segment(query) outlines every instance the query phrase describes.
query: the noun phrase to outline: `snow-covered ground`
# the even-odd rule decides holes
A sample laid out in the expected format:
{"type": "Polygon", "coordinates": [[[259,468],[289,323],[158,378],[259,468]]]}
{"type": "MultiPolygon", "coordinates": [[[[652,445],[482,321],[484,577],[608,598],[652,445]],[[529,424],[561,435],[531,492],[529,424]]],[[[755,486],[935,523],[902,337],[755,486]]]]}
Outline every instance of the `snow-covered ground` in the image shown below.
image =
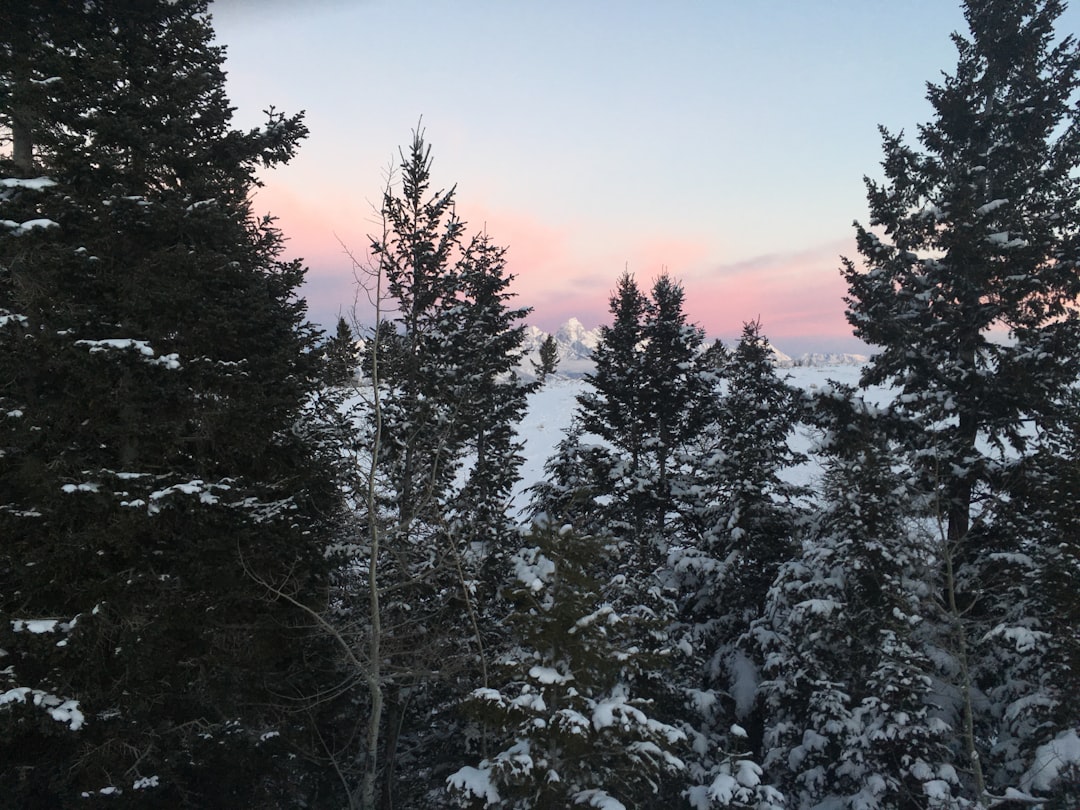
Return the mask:
{"type": "MultiPolygon", "coordinates": [[[[543,388],[530,397],[528,412],[519,427],[519,435],[525,442],[522,478],[515,491],[513,509],[517,510],[527,505],[528,495],[524,490],[543,478],[543,467],[570,424],[576,408],[576,397],[588,387],[581,379],[556,376],[548,379],[543,388]]],[[[856,386],[862,369],[862,365],[842,364],[840,365],[800,366],[777,369],[778,374],[794,385],[805,390],[816,390],[833,382],[856,386]]],[[[790,472],[789,479],[794,483],[811,484],[820,470],[819,465],[812,459],[808,464],[790,472]]],[[[816,440],[807,430],[792,437],[792,447],[801,452],[808,452],[816,440]]],[[[871,390],[866,397],[876,404],[885,403],[886,395],[882,390],[871,390]]]]}

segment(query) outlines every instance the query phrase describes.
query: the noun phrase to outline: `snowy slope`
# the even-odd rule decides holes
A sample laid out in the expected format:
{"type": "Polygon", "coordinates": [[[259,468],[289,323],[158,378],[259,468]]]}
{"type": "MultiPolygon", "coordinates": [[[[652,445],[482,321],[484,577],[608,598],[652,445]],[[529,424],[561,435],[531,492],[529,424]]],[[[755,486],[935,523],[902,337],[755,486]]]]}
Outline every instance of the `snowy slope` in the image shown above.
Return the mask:
{"type": "MultiPolygon", "coordinates": [[[[543,478],[543,466],[570,425],[576,406],[576,397],[588,387],[580,378],[570,378],[559,375],[549,379],[542,388],[530,397],[528,411],[519,428],[519,435],[525,442],[525,461],[521,469],[522,479],[515,492],[513,507],[516,511],[527,504],[528,496],[524,489],[543,478]]],[[[816,390],[833,382],[853,385],[857,384],[862,367],[849,363],[845,365],[823,366],[796,366],[783,369],[782,376],[786,376],[791,384],[808,391],[816,390]]],[[[797,483],[812,483],[820,471],[820,466],[812,459],[808,464],[790,472],[790,480],[797,483]]],[[[792,437],[792,447],[802,452],[809,452],[817,441],[808,431],[792,437]]],[[[875,389],[868,392],[867,399],[878,404],[884,404],[888,397],[884,390],[875,389]]]]}

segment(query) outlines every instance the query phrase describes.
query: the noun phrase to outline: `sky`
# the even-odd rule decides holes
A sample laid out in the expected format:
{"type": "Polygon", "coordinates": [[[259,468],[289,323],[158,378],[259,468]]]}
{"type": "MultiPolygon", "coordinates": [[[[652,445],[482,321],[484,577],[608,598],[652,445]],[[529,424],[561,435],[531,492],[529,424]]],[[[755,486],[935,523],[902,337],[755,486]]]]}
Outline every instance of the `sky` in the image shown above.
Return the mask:
{"type": "MultiPolygon", "coordinates": [[[[590,328],[610,322],[608,303],[619,274],[628,269],[645,289],[665,271],[685,286],[687,315],[711,337],[734,338],[753,319],[782,351],[866,351],[845,321],[840,256],[857,259],[852,222],[867,219],[864,176],[881,179],[879,125],[911,135],[932,116],[925,85],[956,67],[951,32],[967,30],[959,3],[946,0],[761,0],[305,0],[215,0],[211,8],[218,41],[226,47],[229,93],[239,127],[259,126],[269,105],[290,113],[304,109],[310,134],[291,164],[266,173],[255,199],[256,214],[272,213],[287,238],[286,258],[303,258],[309,269],[304,290],[311,319],[331,330],[340,314],[364,323],[369,314],[344,248],[363,259],[388,175],[419,125],[432,149],[434,188],[456,187],[457,211],[473,234],[485,230],[506,252],[518,305],[533,307],[528,322],[550,332],[573,316],[590,328]]],[[[1080,11],[1066,11],[1058,30],[1080,30],[1080,11]]]]}

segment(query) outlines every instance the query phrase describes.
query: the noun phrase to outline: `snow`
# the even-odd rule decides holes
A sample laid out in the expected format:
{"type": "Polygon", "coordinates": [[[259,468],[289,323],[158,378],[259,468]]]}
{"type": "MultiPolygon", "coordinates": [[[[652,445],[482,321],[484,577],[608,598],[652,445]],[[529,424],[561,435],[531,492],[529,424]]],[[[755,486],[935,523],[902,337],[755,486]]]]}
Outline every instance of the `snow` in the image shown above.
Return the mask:
{"type": "Polygon", "coordinates": [[[760,673],[752,660],[740,651],[735,651],[732,656],[729,668],[731,674],[730,695],[735,702],[736,716],[741,719],[747,717],[753,708],[760,679],[760,673]]]}
{"type": "Polygon", "coordinates": [[[88,347],[91,354],[109,351],[124,351],[132,349],[145,358],[148,363],[155,365],[160,365],[170,370],[180,369],[179,356],[175,353],[157,356],[155,351],[147,341],[127,338],[111,339],[91,340],[85,339],[75,341],[75,345],[88,347]]]}
{"type": "Polygon", "coordinates": [[[15,620],[11,622],[12,626],[13,632],[19,632],[24,629],[31,634],[41,634],[53,632],[60,621],[53,619],[47,620],[28,620],[30,621],[15,620]]]}
{"type": "Polygon", "coordinates": [[[573,680],[573,676],[563,675],[553,668],[540,666],[533,666],[529,671],[529,677],[534,680],[542,684],[549,685],[557,684],[561,685],[573,680]]]}
{"type": "Polygon", "coordinates": [[[41,190],[48,187],[56,185],[56,181],[46,177],[39,177],[30,179],[20,178],[0,178],[0,188],[23,188],[33,190],[41,190]]]}
{"type": "Polygon", "coordinates": [[[1026,791],[1049,791],[1055,782],[1067,770],[1080,767],[1080,738],[1074,728],[1061,733],[1053,740],[1037,748],[1033,764],[1021,779],[1021,787],[1026,791]]]}
{"type": "Polygon", "coordinates": [[[85,717],[78,707],[78,701],[61,698],[43,691],[26,687],[17,687],[0,694],[0,706],[17,702],[26,703],[29,697],[34,705],[43,708],[54,720],[67,724],[71,731],[77,731],[84,725],[85,717]]]}
{"type": "Polygon", "coordinates": [[[601,810],[626,810],[625,805],[613,797],[605,791],[600,789],[590,789],[582,791],[575,795],[574,800],[576,804],[584,805],[601,810]]]}
{"type": "Polygon", "coordinates": [[[483,799],[486,805],[496,804],[501,801],[501,797],[491,781],[490,771],[480,769],[470,766],[465,766],[447,778],[448,786],[471,797],[483,799]]]}
{"type": "Polygon", "coordinates": [[[980,216],[984,216],[1002,206],[1008,204],[1009,200],[1007,199],[996,199],[976,209],[976,214],[980,216]]]}
{"type": "Polygon", "coordinates": [[[12,231],[12,235],[16,236],[20,236],[36,229],[45,229],[53,227],[59,227],[55,221],[43,218],[38,218],[25,221],[20,223],[10,220],[0,220],[0,225],[5,227],[12,231]]]}
{"type": "Polygon", "coordinates": [[[515,570],[515,578],[534,593],[538,593],[552,577],[555,572],[555,563],[541,553],[541,549],[533,547],[521,550],[513,556],[512,560],[515,570]]]}

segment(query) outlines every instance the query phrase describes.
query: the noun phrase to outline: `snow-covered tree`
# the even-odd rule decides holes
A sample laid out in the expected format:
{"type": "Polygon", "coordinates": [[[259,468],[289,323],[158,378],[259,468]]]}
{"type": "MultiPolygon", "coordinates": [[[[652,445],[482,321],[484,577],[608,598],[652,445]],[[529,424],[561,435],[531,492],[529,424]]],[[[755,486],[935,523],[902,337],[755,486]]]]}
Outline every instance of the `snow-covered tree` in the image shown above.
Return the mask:
{"type": "Polygon", "coordinates": [[[584,430],[602,439],[611,448],[614,461],[610,479],[599,486],[611,496],[608,529],[634,539],[644,548],[658,541],[673,506],[670,479],[676,453],[708,418],[713,402],[712,386],[700,363],[703,332],[685,321],[683,288],[666,274],[655,280],[650,296],[643,295],[629,272],[622,275],[610,303],[613,325],[601,327],[601,339],[593,355],[597,369],[585,378],[591,388],[579,397],[578,417],[584,430]]]}
{"type": "Polygon", "coordinates": [[[371,238],[371,264],[363,274],[376,315],[363,360],[368,401],[361,404],[355,500],[361,532],[352,548],[358,580],[341,596],[346,609],[326,619],[341,647],[348,674],[369,711],[364,742],[348,738],[349,717],[342,715],[336,759],[360,806],[428,802],[431,788],[441,792],[441,772],[456,760],[457,717],[446,709],[485,678],[487,636],[499,628],[484,618],[493,591],[484,577],[485,564],[513,532],[506,510],[522,458],[515,429],[531,387],[513,371],[521,359],[524,330],[519,323],[528,309],[513,307],[504,251],[485,234],[469,239],[454,212],[454,190],[431,192],[431,149],[417,131],[408,149],[403,150],[397,180],[387,186],[382,205],[383,230],[371,238]]]}
{"type": "Polygon", "coordinates": [[[515,606],[505,621],[514,628],[513,636],[503,647],[490,685],[473,691],[465,705],[482,725],[484,754],[476,766],[463,766],[446,781],[462,806],[501,808],[570,807],[636,808],[671,807],[679,788],[666,777],[684,770],[679,751],[686,738],[682,731],[655,716],[653,703],[641,694],[642,683],[659,664],[638,642],[644,628],[655,628],[656,616],[647,606],[625,600],[623,579],[596,575],[607,552],[603,538],[581,535],[569,527],[539,523],[523,537],[521,546],[510,558],[510,597],[515,606]]]}
{"type": "Polygon", "coordinates": [[[452,396],[461,404],[463,418],[471,427],[465,446],[471,458],[468,476],[455,502],[455,519],[490,551],[510,533],[509,498],[523,459],[516,429],[525,412],[527,394],[536,387],[519,379],[515,368],[522,358],[525,327],[523,321],[530,309],[512,306],[513,294],[507,290],[514,277],[506,271],[505,249],[496,247],[486,233],[474,239],[457,265],[462,297],[448,324],[446,339],[457,343],[464,371],[452,396]]]}
{"type": "Polygon", "coordinates": [[[312,604],[325,600],[329,565],[324,552],[337,498],[318,450],[296,426],[318,379],[316,332],[304,322],[305,303],[295,295],[305,273],[299,263],[281,260],[282,238],[268,217],[255,217],[250,200],[258,169],[287,162],[306,132],[301,118],[270,112],[266,126],[247,132],[232,129],[221,48],[214,45],[206,1],[5,4],[0,35],[0,119],[16,141],[11,159],[0,158],[0,615],[0,761],[0,792],[12,806],[74,806],[86,798],[139,807],[294,806],[317,792],[298,752],[311,730],[300,716],[285,711],[285,696],[320,691],[323,654],[292,605],[267,599],[263,583],[287,580],[297,601],[312,604]]]}
{"type": "Polygon", "coordinates": [[[718,375],[722,381],[713,421],[703,426],[694,443],[684,451],[684,471],[677,485],[683,522],[683,544],[672,549],[669,560],[691,616],[713,627],[712,633],[722,646],[733,644],[760,610],[765,594],[778,566],[792,556],[796,515],[795,499],[800,491],[780,477],[784,470],[804,460],[790,448],[788,440],[799,419],[799,394],[775,373],[768,343],[755,322],[746,325],[739,343],[725,359],[718,375]]]}
{"type": "MultiPolygon", "coordinates": [[[[794,499],[800,492],[781,477],[784,470],[802,460],[787,444],[797,422],[799,406],[796,392],[776,375],[769,346],[756,323],[749,323],[732,353],[713,346],[703,361],[714,368],[717,401],[712,418],[680,453],[681,472],[673,485],[682,523],[667,558],[671,585],[678,590],[679,622],[673,630],[686,657],[680,679],[697,718],[690,721],[694,728],[697,757],[690,765],[696,781],[692,793],[703,803],[710,783],[730,784],[732,753],[744,753],[744,777],[755,769],[761,734],[752,714],[758,671],[737,642],[763,608],[766,592],[780,565],[792,558],[797,512],[794,499]],[[731,732],[736,723],[747,724],[749,737],[731,732]]],[[[749,794],[753,801],[774,801],[772,788],[755,781],[749,794]]]]}
{"type": "Polygon", "coordinates": [[[820,505],[801,533],[801,552],[782,566],[771,588],[762,618],[754,622],[746,640],[762,664],[764,679],[757,692],[764,716],[766,774],[786,794],[791,808],[835,807],[856,809],[948,806],[959,779],[948,746],[952,730],[942,719],[935,703],[933,669],[920,635],[927,615],[933,615],[928,577],[933,554],[919,539],[910,515],[917,502],[908,482],[893,468],[895,451],[878,424],[880,413],[840,386],[821,390],[811,403],[816,423],[824,432],[820,448],[827,460],[820,505]]]}
{"type": "Polygon", "coordinates": [[[1055,38],[1054,26],[1064,6],[1056,0],[966,0],[964,10],[970,33],[953,35],[959,56],[956,71],[928,89],[936,117],[919,130],[920,149],[883,130],[885,183],[869,181],[870,227],[857,226],[858,247],[866,268],[845,261],[850,321],[859,337],[878,348],[864,373],[863,384],[888,383],[899,389],[893,411],[918,428],[908,433],[910,460],[942,521],[937,556],[942,568],[941,620],[949,626],[947,649],[955,698],[959,748],[971,776],[966,793],[983,803],[1021,785],[1017,780],[1038,760],[1037,748],[1076,724],[1076,713],[1064,711],[1051,683],[1069,637],[1059,605],[1026,596],[1011,605],[996,592],[1004,581],[1014,595],[1053,576],[1046,563],[1056,564],[1061,540],[1038,503],[1018,493],[1055,490],[1040,473],[1048,460],[1038,437],[1068,416],[1074,406],[1069,393],[1080,371],[1080,180],[1075,173],[1080,154],[1080,49],[1073,37],[1055,38]],[[1021,661],[1038,651],[1059,662],[1041,673],[1021,661]]]}

